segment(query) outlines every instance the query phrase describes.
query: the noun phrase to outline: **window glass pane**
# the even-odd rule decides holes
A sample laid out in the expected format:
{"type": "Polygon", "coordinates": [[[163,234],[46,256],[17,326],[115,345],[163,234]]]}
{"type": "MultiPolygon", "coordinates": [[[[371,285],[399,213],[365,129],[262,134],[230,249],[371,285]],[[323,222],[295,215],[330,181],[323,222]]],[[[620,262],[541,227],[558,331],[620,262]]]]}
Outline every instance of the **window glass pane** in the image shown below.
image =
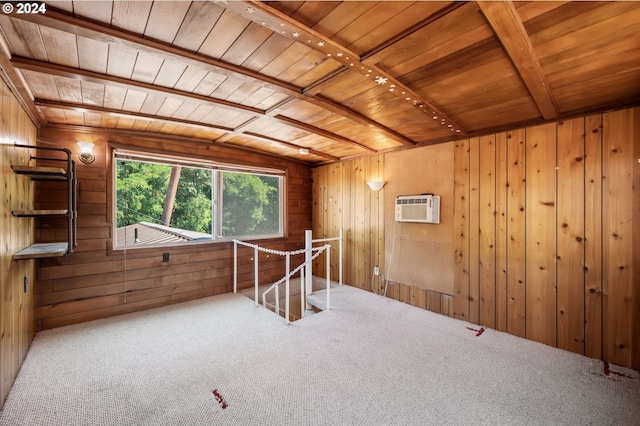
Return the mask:
{"type": "Polygon", "coordinates": [[[200,240],[210,240],[212,236],[212,170],[174,165],[116,159],[116,246],[147,245],[169,244],[200,240]]]}
{"type": "Polygon", "coordinates": [[[221,209],[222,214],[221,235],[226,237],[235,236],[276,235],[281,234],[281,227],[280,208],[281,200],[280,177],[272,176],[235,172],[222,172],[222,186],[221,209]]]}
{"type": "Polygon", "coordinates": [[[115,201],[114,209],[115,229],[114,248],[126,248],[175,245],[215,240],[228,241],[233,238],[270,238],[283,236],[284,194],[284,171],[258,168],[241,168],[237,166],[155,154],[149,155],[128,151],[114,151],[115,201]]]}

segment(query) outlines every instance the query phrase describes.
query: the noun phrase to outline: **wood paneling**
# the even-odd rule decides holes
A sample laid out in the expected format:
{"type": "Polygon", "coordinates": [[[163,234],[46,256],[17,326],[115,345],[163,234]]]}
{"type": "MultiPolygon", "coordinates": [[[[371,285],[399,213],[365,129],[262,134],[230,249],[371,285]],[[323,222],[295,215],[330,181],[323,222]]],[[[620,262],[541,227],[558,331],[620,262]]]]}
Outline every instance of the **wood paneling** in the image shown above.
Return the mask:
{"type": "Polygon", "coordinates": [[[507,215],[507,249],[506,253],[507,279],[507,332],[520,337],[525,337],[526,321],[526,312],[525,299],[526,290],[525,267],[526,245],[526,204],[525,191],[526,187],[525,168],[525,130],[516,130],[507,133],[507,215]]]}
{"type": "MultiPolygon", "coordinates": [[[[387,296],[413,305],[585,355],[638,369],[640,362],[640,289],[640,189],[640,107],[590,116],[452,142],[454,161],[452,239],[453,295],[430,290],[423,294],[421,285],[408,280],[389,282],[387,296]]],[[[367,178],[358,170],[366,160],[342,161],[340,188],[342,199],[331,207],[348,210],[354,218],[372,212],[372,199],[353,196],[367,178]]],[[[365,234],[376,235],[370,219],[367,232],[352,232],[352,222],[345,221],[351,251],[346,256],[345,283],[352,284],[355,269],[365,270],[361,259],[373,258],[374,244],[365,234]]],[[[338,191],[326,177],[335,165],[314,168],[314,203],[329,198],[338,191]]],[[[403,174],[430,178],[429,172],[405,162],[403,174]]],[[[316,208],[314,212],[314,231],[331,219],[316,208]]],[[[385,255],[377,259],[389,263],[392,241],[387,238],[385,255]]],[[[424,147],[432,156],[442,148],[424,147]]],[[[384,215],[388,220],[394,214],[385,209],[384,215]]],[[[358,276],[361,281],[368,275],[361,271],[358,276]]],[[[358,286],[368,288],[368,283],[358,282],[358,286]]],[[[423,273],[427,275],[431,269],[424,266],[423,273]]],[[[394,222],[387,220],[386,227],[394,222]]]]}
{"type": "Polygon", "coordinates": [[[508,162],[508,135],[505,133],[496,134],[496,294],[496,323],[495,328],[500,331],[506,332],[508,328],[508,289],[507,285],[508,281],[507,268],[508,240],[508,162]]]}
{"type": "Polygon", "coordinates": [[[497,217],[496,196],[496,139],[495,135],[480,137],[479,146],[480,151],[479,184],[479,210],[483,211],[483,215],[478,215],[479,219],[478,241],[479,245],[478,261],[479,271],[479,318],[478,323],[496,329],[496,312],[497,302],[496,291],[496,221],[497,217]]]}
{"type": "Polygon", "coordinates": [[[584,270],[585,196],[584,180],[585,170],[584,166],[585,148],[585,118],[579,118],[558,123],[558,132],[557,219],[557,337],[557,347],[579,353],[584,353],[584,308],[585,274],[584,270]]]}
{"type": "Polygon", "coordinates": [[[7,86],[1,81],[0,86],[0,160],[0,289],[0,407],[2,406],[18,373],[35,333],[34,283],[36,278],[34,260],[12,261],[13,255],[33,243],[34,237],[34,219],[16,217],[11,214],[12,210],[34,209],[34,185],[28,177],[16,175],[11,169],[11,165],[29,165],[29,155],[34,153],[24,149],[14,148],[13,143],[34,145],[36,129],[7,86]],[[25,277],[29,280],[26,290],[24,284],[25,277]]]}
{"type": "MultiPolygon", "coordinates": [[[[633,217],[633,198],[638,196],[638,190],[633,188],[634,169],[639,166],[634,161],[634,147],[639,143],[633,139],[640,136],[634,134],[634,115],[638,113],[638,109],[629,109],[603,115],[603,207],[603,233],[602,237],[603,251],[603,282],[604,312],[603,349],[605,359],[620,365],[630,365],[633,359],[632,348],[632,336],[634,313],[638,305],[638,281],[634,282],[634,269],[640,266],[633,263],[633,254],[634,218],[636,228],[638,219],[633,217]]],[[[636,359],[640,354],[635,354],[636,359]]]]}
{"type": "Polygon", "coordinates": [[[526,258],[525,262],[526,272],[526,338],[554,346],[556,342],[556,186],[556,124],[550,124],[526,129],[526,258]]]}
{"type": "MultiPolygon", "coordinates": [[[[260,243],[276,250],[294,250],[304,247],[304,230],[311,228],[311,170],[306,166],[261,155],[213,145],[208,146],[188,141],[121,136],[116,134],[84,132],[80,129],[70,130],[49,127],[41,129],[39,140],[77,152],[76,141],[89,139],[95,144],[96,161],[90,165],[78,163],[79,196],[78,201],[78,245],[73,255],[63,258],[48,259],[39,263],[37,288],[39,328],[44,329],[66,325],[232,291],[233,273],[232,265],[233,247],[231,243],[213,243],[204,245],[121,251],[113,250],[111,240],[112,195],[110,143],[150,150],[238,163],[279,167],[287,170],[287,216],[285,223],[288,235],[285,239],[260,243]],[[161,262],[164,251],[170,254],[170,262],[161,262]]],[[[272,283],[284,275],[284,260],[260,254],[260,284],[272,283]]],[[[239,265],[243,274],[239,279],[239,289],[253,285],[252,254],[240,256],[239,265]]],[[[55,230],[43,223],[37,230],[38,242],[45,242],[56,238],[58,223],[48,222],[55,230]]],[[[46,206],[55,205],[55,198],[65,195],[54,191],[48,191],[46,206]]],[[[46,190],[46,185],[39,185],[38,194],[46,190]]]]}
{"type": "Polygon", "coordinates": [[[597,115],[585,117],[585,156],[584,195],[585,207],[584,211],[585,239],[585,257],[584,261],[585,281],[584,289],[585,311],[585,355],[595,358],[602,358],[602,339],[603,335],[602,326],[602,300],[602,214],[603,210],[602,195],[602,115],[597,115]]]}
{"type": "MultiPolygon", "coordinates": [[[[384,291],[382,276],[374,277],[373,267],[378,265],[381,275],[386,275],[384,259],[384,191],[372,192],[365,182],[373,180],[384,180],[384,156],[380,155],[352,160],[313,169],[313,238],[328,238],[337,236],[341,228],[343,232],[343,282],[370,291],[374,289],[379,294],[384,291]]],[[[338,251],[332,248],[331,259],[331,279],[338,281],[338,251]]],[[[325,277],[324,260],[320,256],[314,263],[314,274],[325,277]]]]}
{"type": "Polygon", "coordinates": [[[468,235],[469,229],[469,140],[465,139],[455,143],[454,148],[454,268],[454,285],[453,316],[458,319],[469,320],[469,239],[468,235]]]}
{"type": "Polygon", "coordinates": [[[479,243],[480,232],[480,138],[472,138],[469,144],[469,230],[468,234],[469,246],[469,321],[476,323],[480,323],[480,282],[479,275],[480,273],[479,257],[480,241],[479,243]]]}

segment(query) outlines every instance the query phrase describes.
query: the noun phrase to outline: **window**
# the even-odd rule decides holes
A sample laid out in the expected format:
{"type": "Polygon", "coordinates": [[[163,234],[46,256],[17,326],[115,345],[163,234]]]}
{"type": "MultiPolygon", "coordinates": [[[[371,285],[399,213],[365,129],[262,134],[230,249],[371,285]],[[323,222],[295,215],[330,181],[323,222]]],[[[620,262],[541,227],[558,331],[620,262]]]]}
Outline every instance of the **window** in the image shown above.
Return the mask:
{"type": "Polygon", "coordinates": [[[127,151],[115,150],[113,163],[115,180],[114,211],[115,230],[114,248],[152,247],[216,241],[228,241],[234,238],[270,238],[283,236],[284,171],[258,168],[240,167],[218,163],[156,155],[150,155],[127,151]]]}

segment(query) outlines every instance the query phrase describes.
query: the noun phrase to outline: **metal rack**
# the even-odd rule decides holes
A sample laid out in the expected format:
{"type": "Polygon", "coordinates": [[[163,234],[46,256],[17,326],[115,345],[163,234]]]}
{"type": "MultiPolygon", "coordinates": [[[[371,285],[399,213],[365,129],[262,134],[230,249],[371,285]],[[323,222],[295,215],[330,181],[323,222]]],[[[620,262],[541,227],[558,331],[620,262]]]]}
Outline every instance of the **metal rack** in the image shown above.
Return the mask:
{"type": "Polygon", "coordinates": [[[12,214],[17,217],[34,217],[38,218],[49,217],[67,217],[68,221],[67,242],[38,243],[28,247],[15,254],[12,259],[17,260],[64,256],[72,253],[77,244],[77,188],[76,163],[71,157],[71,151],[65,148],[57,148],[19,144],[15,143],[14,147],[64,153],[64,157],[48,157],[30,156],[30,160],[39,160],[65,163],[66,168],[13,165],[12,170],[17,174],[24,175],[35,181],[50,181],[63,182],[67,184],[67,208],[58,210],[13,210],[12,214]]]}

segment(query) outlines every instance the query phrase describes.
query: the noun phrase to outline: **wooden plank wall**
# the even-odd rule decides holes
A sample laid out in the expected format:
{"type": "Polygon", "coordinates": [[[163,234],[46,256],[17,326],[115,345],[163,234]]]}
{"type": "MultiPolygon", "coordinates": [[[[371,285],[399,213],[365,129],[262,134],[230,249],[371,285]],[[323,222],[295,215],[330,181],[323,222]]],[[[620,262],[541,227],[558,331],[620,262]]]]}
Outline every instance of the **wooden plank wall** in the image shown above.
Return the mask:
{"type": "Polygon", "coordinates": [[[640,136],[637,129],[640,109],[636,108],[584,117],[457,142],[455,162],[456,231],[454,316],[532,340],[636,369],[640,367],[640,339],[636,324],[640,310],[640,264],[637,260],[640,220],[637,206],[639,199],[637,179],[640,136]],[[494,149],[488,141],[494,138],[497,143],[494,149]],[[495,300],[483,296],[495,292],[495,300]],[[491,245],[496,247],[494,259],[491,245]]]}
{"type": "MultiPolygon", "coordinates": [[[[340,229],[343,228],[343,282],[361,288],[381,294],[384,290],[380,276],[372,276],[373,267],[377,265],[382,274],[385,270],[384,259],[384,191],[372,192],[365,182],[373,180],[384,180],[384,155],[379,155],[351,160],[316,168],[312,170],[313,190],[313,238],[328,238],[337,236],[340,229]]],[[[338,258],[336,248],[332,244],[331,263],[331,280],[338,280],[338,258]]],[[[325,277],[325,268],[324,257],[318,257],[314,263],[314,274],[325,277]]]]}
{"type": "MultiPolygon", "coordinates": [[[[453,287],[453,295],[425,291],[408,283],[391,286],[387,295],[407,303],[522,337],[624,366],[640,370],[640,107],[578,118],[453,142],[454,160],[453,287]]],[[[338,220],[348,233],[345,283],[371,290],[368,272],[374,263],[384,265],[384,251],[373,245],[384,234],[379,216],[394,214],[375,210],[384,191],[376,195],[364,190],[373,163],[378,163],[380,156],[318,167],[313,170],[314,192],[313,228],[315,233],[333,227],[338,220]],[[340,215],[328,215],[329,204],[331,211],[341,211],[340,215]]],[[[421,170],[405,170],[409,174],[425,173],[421,170]]]]}
{"type": "MultiPolygon", "coordinates": [[[[248,152],[186,140],[155,139],[97,132],[86,132],[79,128],[71,131],[55,127],[42,128],[38,136],[40,142],[68,148],[74,153],[78,152],[77,141],[90,139],[95,145],[96,161],[89,165],[78,162],[79,197],[78,214],[78,246],[73,254],[67,257],[41,260],[38,267],[37,298],[38,327],[45,329],[111,316],[232,291],[233,283],[233,243],[210,244],[189,247],[116,251],[111,250],[111,205],[110,142],[130,146],[245,164],[279,166],[287,169],[287,220],[288,238],[259,243],[275,250],[295,250],[304,247],[304,230],[311,228],[311,169],[298,163],[286,162],[248,152]],[[161,262],[164,251],[170,254],[170,262],[161,262]]],[[[269,284],[284,275],[284,260],[264,253],[259,253],[260,284],[269,284]]],[[[253,286],[253,248],[239,248],[239,288],[253,286]]],[[[58,220],[43,221],[36,231],[39,242],[63,240],[66,232],[65,224],[58,220]]],[[[64,193],[50,184],[41,183],[37,188],[38,195],[46,194],[50,202],[39,204],[40,208],[53,208],[64,199],[64,193]]]]}
{"type": "Polygon", "coordinates": [[[32,244],[35,235],[34,218],[15,218],[10,212],[15,209],[33,209],[34,185],[28,178],[14,174],[10,166],[15,164],[22,165],[29,164],[29,150],[13,147],[14,142],[22,144],[35,144],[36,129],[7,86],[2,82],[0,86],[0,116],[2,120],[0,126],[0,190],[2,201],[0,208],[0,389],[0,408],[4,402],[18,373],[35,333],[35,299],[34,295],[35,261],[12,261],[13,254],[32,244]],[[23,280],[26,275],[29,281],[27,292],[24,291],[23,280]]]}

